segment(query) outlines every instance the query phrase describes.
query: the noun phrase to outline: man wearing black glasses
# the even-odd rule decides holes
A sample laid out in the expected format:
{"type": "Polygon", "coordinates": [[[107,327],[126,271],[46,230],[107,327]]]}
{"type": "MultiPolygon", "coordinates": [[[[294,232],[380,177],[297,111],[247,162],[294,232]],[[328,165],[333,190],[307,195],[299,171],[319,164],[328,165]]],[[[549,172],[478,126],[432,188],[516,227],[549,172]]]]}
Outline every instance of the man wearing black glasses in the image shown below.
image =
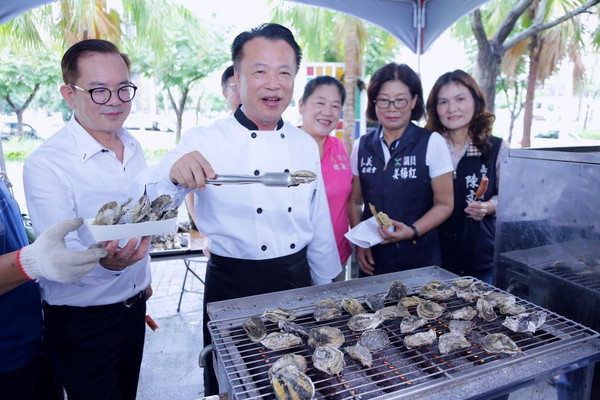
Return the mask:
{"type": "MultiPolygon", "coordinates": [[[[109,201],[122,202],[135,195],[134,177],[147,166],[140,145],[122,126],[129,113],[137,89],[130,79],[130,61],[113,43],[101,40],[85,40],[74,45],[64,54],[61,64],[64,83],[59,90],[74,113],[69,123],[39,147],[25,162],[24,179],[27,205],[37,235],[58,221],[75,217],[90,218],[95,216],[100,206],[109,201]]],[[[150,237],[119,242],[106,242],[107,256],[101,259],[91,272],[72,284],[40,280],[45,316],[44,341],[43,345],[70,399],[135,399],[144,343],[146,299],[151,293],[148,249],[150,237]]],[[[95,242],[87,229],[81,228],[65,237],[66,247],[75,250],[85,249],[95,242]]]]}

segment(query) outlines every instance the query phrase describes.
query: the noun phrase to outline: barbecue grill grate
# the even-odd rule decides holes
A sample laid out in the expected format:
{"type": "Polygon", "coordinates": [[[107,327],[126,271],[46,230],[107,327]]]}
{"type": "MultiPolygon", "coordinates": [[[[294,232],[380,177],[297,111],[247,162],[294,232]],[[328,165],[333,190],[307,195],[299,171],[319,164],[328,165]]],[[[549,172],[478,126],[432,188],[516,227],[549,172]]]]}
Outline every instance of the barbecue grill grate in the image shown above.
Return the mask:
{"type": "MultiPolygon", "coordinates": [[[[241,399],[275,399],[268,377],[268,370],[275,361],[285,354],[300,354],[307,359],[309,366],[307,373],[315,385],[316,391],[315,398],[347,399],[351,398],[370,399],[398,392],[409,394],[423,385],[427,386],[441,384],[505,366],[511,363],[542,354],[598,336],[594,331],[517,297],[517,303],[526,307],[527,311],[543,311],[547,313],[546,323],[534,334],[514,333],[501,325],[504,319],[502,315],[492,322],[486,322],[477,317],[473,318],[474,330],[466,336],[472,345],[470,349],[445,355],[438,354],[437,342],[424,348],[409,349],[404,346],[403,339],[406,335],[433,329],[440,335],[448,332],[448,321],[443,315],[413,332],[405,334],[400,333],[400,320],[387,321],[381,326],[388,334],[391,344],[383,350],[373,354],[373,367],[365,367],[345,355],[346,366],[338,376],[330,376],[312,367],[311,356],[314,349],[305,344],[281,351],[269,350],[261,344],[250,341],[241,325],[248,316],[222,319],[208,322],[216,351],[222,360],[225,374],[236,398],[241,399]],[[522,351],[519,355],[493,354],[487,353],[479,344],[480,340],[489,333],[503,333],[511,338],[522,351]]],[[[350,315],[344,311],[341,317],[333,320],[317,322],[312,315],[316,305],[312,304],[298,307],[292,309],[296,322],[308,329],[326,325],[338,328],[344,333],[345,341],[341,348],[355,344],[362,332],[353,332],[347,326],[350,315]]],[[[455,296],[442,302],[450,312],[473,304],[455,296]]],[[[267,332],[279,331],[278,325],[266,320],[267,332]]],[[[409,295],[418,295],[419,287],[409,287],[409,295]]],[[[367,310],[364,300],[368,292],[357,298],[367,310]]],[[[333,300],[340,303],[344,296],[338,294],[333,300]]],[[[415,316],[415,306],[408,309],[415,316]]],[[[490,290],[501,291],[486,284],[490,290]]],[[[386,302],[387,306],[397,302],[386,302]]],[[[382,296],[386,293],[376,293],[382,296]]]]}

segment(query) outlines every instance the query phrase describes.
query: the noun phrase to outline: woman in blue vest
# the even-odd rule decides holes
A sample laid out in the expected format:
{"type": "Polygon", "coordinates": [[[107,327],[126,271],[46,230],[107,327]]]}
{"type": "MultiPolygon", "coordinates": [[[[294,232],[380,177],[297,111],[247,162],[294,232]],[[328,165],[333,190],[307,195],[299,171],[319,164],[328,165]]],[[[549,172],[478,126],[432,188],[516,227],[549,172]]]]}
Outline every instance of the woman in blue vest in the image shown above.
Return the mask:
{"type": "Polygon", "coordinates": [[[405,64],[390,63],[377,70],[371,78],[368,89],[367,119],[379,122],[379,126],[355,142],[351,158],[351,166],[354,177],[351,199],[355,207],[349,207],[351,227],[371,217],[370,205],[389,216],[394,228],[393,233],[380,227],[379,232],[383,239],[381,243],[370,248],[356,247],[356,258],[360,268],[359,276],[380,274],[433,265],[440,265],[441,260],[437,228],[451,214],[453,206],[452,179],[452,163],[444,139],[437,133],[421,128],[413,123],[423,116],[424,104],[421,80],[417,74],[405,64]]]}
{"type": "Polygon", "coordinates": [[[428,129],[440,132],[446,140],[450,151],[455,171],[454,178],[454,209],[452,215],[440,227],[440,237],[442,252],[442,267],[459,275],[471,275],[488,283],[492,283],[492,272],[495,237],[495,215],[497,202],[498,184],[499,150],[509,145],[500,138],[491,136],[492,126],[495,120],[495,115],[486,110],[486,97],[473,78],[461,69],[443,74],[438,78],[429,95],[427,102],[428,129]],[[485,177],[488,181],[487,190],[478,196],[477,191],[485,177]]]}

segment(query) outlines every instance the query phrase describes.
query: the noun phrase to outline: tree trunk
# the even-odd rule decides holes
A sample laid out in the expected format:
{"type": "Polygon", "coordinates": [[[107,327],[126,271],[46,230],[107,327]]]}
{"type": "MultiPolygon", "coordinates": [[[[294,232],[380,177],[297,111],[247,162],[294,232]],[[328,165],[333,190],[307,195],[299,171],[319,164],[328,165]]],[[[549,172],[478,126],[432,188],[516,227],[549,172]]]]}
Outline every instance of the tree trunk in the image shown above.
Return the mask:
{"type": "Polygon", "coordinates": [[[348,155],[350,155],[354,141],[356,126],[355,106],[356,100],[356,94],[359,60],[359,44],[357,34],[350,29],[346,29],[344,36],[344,59],[345,63],[344,84],[346,91],[346,98],[343,110],[343,139],[348,155]]]}
{"type": "Polygon", "coordinates": [[[491,46],[480,47],[477,58],[477,67],[476,76],[479,84],[486,96],[487,102],[487,110],[493,113],[495,108],[496,82],[496,77],[498,76],[502,58],[501,52],[497,51],[491,46]]]}
{"type": "Polygon", "coordinates": [[[537,74],[539,63],[539,52],[540,44],[538,35],[535,35],[532,39],[530,46],[530,52],[529,69],[527,81],[526,96],[523,123],[523,134],[521,143],[521,147],[526,148],[531,147],[531,127],[533,119],[533,111],[535,92],[537,80],[537,74]]]}

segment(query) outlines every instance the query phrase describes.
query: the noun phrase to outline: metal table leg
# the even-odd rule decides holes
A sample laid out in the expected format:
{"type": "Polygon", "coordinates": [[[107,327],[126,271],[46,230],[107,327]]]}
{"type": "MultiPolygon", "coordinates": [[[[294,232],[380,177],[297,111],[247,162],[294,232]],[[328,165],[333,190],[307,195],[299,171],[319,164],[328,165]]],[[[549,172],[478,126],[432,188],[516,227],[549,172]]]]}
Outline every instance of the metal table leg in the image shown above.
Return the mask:
{"type": "MultiPolygon", "coordinates": [[[[193,274],[198,280],[204,284],[204,280],[192,269],[191,270],[190,265],[193,260],[193,259],[188,258],[183,259],[186,270],[185,268],[185,271],[184,278],[181,289],[180,294],[179,302],[178,303],[177,311],[179,314],[183,295],[185,291],[186,291],[185,286],[187,279],[188,272],[193,274]]],[[[207,263],[207,258],[206,260],[198,261],[196,262],[202,262],[207,263]]]]}

